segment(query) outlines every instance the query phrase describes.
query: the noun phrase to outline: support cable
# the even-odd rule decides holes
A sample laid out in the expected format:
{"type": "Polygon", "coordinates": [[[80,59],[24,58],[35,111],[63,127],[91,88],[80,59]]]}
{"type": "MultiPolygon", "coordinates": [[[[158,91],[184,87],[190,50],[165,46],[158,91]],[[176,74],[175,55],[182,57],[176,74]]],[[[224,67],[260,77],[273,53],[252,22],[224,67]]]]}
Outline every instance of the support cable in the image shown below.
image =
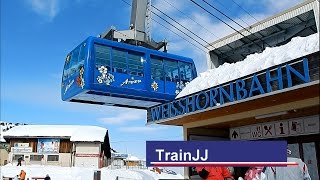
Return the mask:
{"type": "MultiPolygon", "coordinates": [[[[196,47],[200,50],[206,53],[207,54],[209,53],[207,52],[190,41],[184,38],[184,37],[173,31],[159,22],[152,18],[153,21],[160,25],[164,28],[168,30],[178,36],[186,41],[192,45],[196,47]]],[[[203,47],[207,48],[204,46],[203,46],[203,47]]]]}
{"type": "MultiPolygon", "coordinates": [[[[214,48],[213,50],[216,49],[215,47],[205,40],[190,30],[175,20],[163,12],[157,8],[155,6],[151,5],[153,8],[157,10],[168,18],[176,23],[192,34],[203,41],[210,46],[214,48]]],[[[223,53],[221,51],[217,49],[219,51],[221,52],[219,53],[223,53]]],[[[173,27],[175,25],[173,25],[170,23],[173,27]]],[[[156,16],[160,17],[159,15],[156,16]]],[[[169,23],[168,21],[165,22],[169,23]]],[[[209,50],[211,49],[206,48],[209,50]]],[[[190,37],[189,34],[188,37],[190,37]]],[[[153,13],[155,14],[154,11],[153,13]]]]}
{"type": "MultiPolygon", "coordinates": [[[[230,9],[228,8],[218,0],[215,1],[219,4],[226,10],[230,13],[232,13],[230,9]]],[[[240,20],[244,23],[245,23],[249,28],[250,24],[246,22],[241,18],[238,19],[240,20]]]]}
{"type": "Polygon", "coordinates": [[[214,17],[225,24],[226,25],[241,35],[245,38],[246,38],[251,42],[257,45],[258,47],[262,48],[264,47],[262,47],[258,44],[253,41],[239,31],[234,28],[230,25],[215,15],[213,14],[209,11],[193,0],[189,0],[199,7],[214,17]]]}
{"type": "Polygon", "coordinates": [[[178,28],[168,21],[157,14],[153,12],[152,13],[164,21],[178,30],[182,33],[198,43],[199,44],[205,48],[209,51],[211,50],[205,46],[201,43],[186,33],[178,28]]]}
{"type": "Polygon", "coordinates": [[[251,17],[257,21],[255,22],[259,22],[259,20],[258,20],[253,16],[246,10],[240,5],[233,0],[232,0],[234,4],[235,4],[239,7],[251,17]]]}
{"type": "MultiPolygon", "coordinates": [[[[192,45],[196,47],[207,54],[209,53],[207,52],[201,48],[185,38],[177,33],[173,31],[169,28],[165,26],[153,18],[151,18],[152,20],[160,25],[171,32],[183,39],[192,45]]],[[[166,20],[157,14],[152,11],[153,14],[157,16],[161,19],[166,22],[170,25],[174,27],[174,28],[178,30],[182,33],[190,38],[194,41],[201,45],[201,46],[205,48],[209,51],[211,50],[209,49],[201,43],[190,36],[166,20]]],[[[124,0],[121,0],[121,1],[130,6],[132,5],[124,0]]]]}
{"type": "MultiPolygon", "coordinates": [[[[258,37],[253,33],[249,30],[237,22],[221,11],[209,3],[205,0],[201,0],[204,2],[212,8],[219,12],[221,14],[226,17],[230,20],[235,23],[239,26],[244,29],[252,35],[259,39],[261,38],[259,37],[258,37]]],[[[263,40],[260,40],[269,46],[270,47],[272,46],[263,40]]]]}
{"type": "Polygon", "coordinates": [[[200,24],[195,20],[186,14],[182,11],[180,10],[172,4],[166,0],[164,0],[165,2],[174,8],[186,17],[188,18],[195,23],[204,29],[209,33],[213,35],[215,38],[220,38],[216,35],[211,31],[206,28],[200,24]]]}

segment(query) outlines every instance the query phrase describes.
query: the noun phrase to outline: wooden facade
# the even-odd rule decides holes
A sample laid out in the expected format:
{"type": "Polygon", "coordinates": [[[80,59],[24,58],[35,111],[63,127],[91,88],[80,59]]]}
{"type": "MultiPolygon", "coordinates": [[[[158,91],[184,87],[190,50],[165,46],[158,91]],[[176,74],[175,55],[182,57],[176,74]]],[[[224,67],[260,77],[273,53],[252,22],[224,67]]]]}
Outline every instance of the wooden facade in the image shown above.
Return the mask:
{"type": "MultiPolygon", "coordinates": [[[[13,146],[17,143],[29,143],[29,147],[33,148],[32,149],[32,152],[37,153],[38,138],[12,138],[8,139],[10,143],[9,151],[11,151],[11,147],[15,147],[13,146]]],[[[60,139],[59,152],[60,153],[70,153],[72,150],[72,141],[71,143],[70,139],[60,139]]]]}

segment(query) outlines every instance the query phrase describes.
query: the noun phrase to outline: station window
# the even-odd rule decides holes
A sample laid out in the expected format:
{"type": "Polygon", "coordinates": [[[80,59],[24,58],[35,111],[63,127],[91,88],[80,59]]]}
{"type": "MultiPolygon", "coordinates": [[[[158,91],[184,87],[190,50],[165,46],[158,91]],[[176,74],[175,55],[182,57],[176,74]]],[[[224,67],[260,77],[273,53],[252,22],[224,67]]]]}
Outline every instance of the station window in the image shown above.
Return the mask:
{"type": "Polygon", "coordinates": [[[47,157],[47,161],[59,161],[59,155],[48,155],[47,157]]]}
{"type": "Polygon", "coordinates": [[[180,73],[180,77],[182,81],[186,82],[190,82],[193,78],[192,73],[192,65],[188,63],[180,62],[179,63],[180,73]]]}
{"type": "Polygon", "coordinates": [[[30,155],[30,161],[41,161],[41,160],[43,157],[43,155],[30,155]]]}
{"type": "Polygon", "coordinates": [[[151,79],[156,80],[164,80],[163,75],[163,63],[161,59],[160,58],[152,57],[151,58],[151,79]]]}
{"type": "Polygon", "coordinates": [[[129,51],[128,56],[128,73],[131,75],[143,76],[144,75],[143,66],[144,61],[143,60],[143,56],[138,54],[130,53],[129,51]]]}
{"type": "Polygon", "coordinates": [[[179,81],[179,74],[178,65],[177,61],[164,60],[164,65],[165,75],[166,81],[177,82],[179,81]]]}
{"type": "Polygon", "coordinates": [[[111,70],[110,67],[110,57],[111,51],[110,47],[103,46],[101,45],[96,44],[94,45],[95,49],[96,64],[100,66],[104,66],[108,68],[109,72],[111,70]]]}
{"type": "Polygon", "coordinates": [[[113,49],[112,54],[113,52],[113,57],[112,62],[113,70],[114,72],[123,73],[127,73],[127,64],[126,60],[127,52],[121,50],[113,49]]]}
{"type": "Polygon", "coordinates": [[[21,156],[24,160],[24,155],[20,154],[16,154],[13,156],[13,160],[18,160],[21,156]]]}

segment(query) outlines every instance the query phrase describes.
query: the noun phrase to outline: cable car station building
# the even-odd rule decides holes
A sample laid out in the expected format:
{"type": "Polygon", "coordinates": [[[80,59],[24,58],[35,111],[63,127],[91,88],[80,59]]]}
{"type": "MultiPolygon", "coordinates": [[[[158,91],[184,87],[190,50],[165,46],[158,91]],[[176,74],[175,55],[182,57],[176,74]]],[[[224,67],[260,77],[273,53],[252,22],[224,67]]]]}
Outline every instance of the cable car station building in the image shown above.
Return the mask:
{"type": "MultiPolygon", "coordinates": [[[[184,141],[195,140],[244,140],[281,139],[286,140],[293,156],[300,158],[306,163],[312,179],[319,180],[320,154],[319,113],[319,67],[320,53],[319,48],[316,52],[298,57],[285,62],[240,78],[191,94],[181,97],[171,102],[155,106],[148,110],[147,124],[158,124],[183,126],[184,141]]],[[[319,32],[319,0],[307,0],[292,8],[257,23],[239,31],[246,36],[236,33],[227,36],[212,43],[208,48],[212,48],[207,58],[208,69],[214,69],[225,63],[233,63],[244,60],[247,55],[261,52],[267,47],[281,46],[289,42],[293,38],[298,36],[305,37],[319,32]]],[[[196,177],[191,169],[185,168],[185,178],[196,177]]]]}

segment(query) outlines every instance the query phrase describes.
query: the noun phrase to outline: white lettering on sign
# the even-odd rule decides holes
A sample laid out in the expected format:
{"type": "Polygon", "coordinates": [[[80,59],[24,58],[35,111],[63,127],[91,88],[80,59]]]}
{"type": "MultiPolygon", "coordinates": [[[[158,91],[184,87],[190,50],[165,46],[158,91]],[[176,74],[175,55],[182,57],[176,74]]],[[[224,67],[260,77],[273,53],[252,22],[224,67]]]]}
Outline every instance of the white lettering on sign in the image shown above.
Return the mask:
{"type": "Polygon", "coordinates": [[[263,137],[274,137],[275,135],[275,131],[274,124],[268,123],[270,124],[263,124],[262,127],[262,131],[263,137]]]}
{"type": "Polygon", "coordinates": [[[74,82],[73,78],[70,82],[69,80],[69,84],[66,85],[64,94],[66,94],[66,93],[70,87],[71,87],[74,82]]]}
{"type": "Polygon", "coordinates": [[[76,157],[100,157],[100,154],[76,154],[76,157]]]}
{"type": "Polygon", "coordinates": [[[143,81],[138,79],[139,80],[135,80],[132,76],[131,80],[127,79],[123,82],[122,82],[121,86],[125,85],[136,84],[140,83],[143,81]]]}
{"type": "Polygon", "coordinates": [[[201,153],[203,150],[197,149],[195,154],[191,152],[185,151],[184,151],[181,149],[179,149],[179,152],[165,152],[165,150],[163,149],[158,149],[154,150],[158,153],[158,161],[182,161],[186,162],[191,161],[197,161],[201,160],[202,161],[206,161],[208,158],[208,149],[204,149],[204,153],[205,154],[201,153]],[[202,156],[203,155],[205,156],[202,156]]]}
{"type": "Polygon", "coordinates": [[[16,153],[31,153],[32,152],[32,148],[30,147],[11,147],[11,152],[16,153]]]}
{"type": "Polygon", "coordinates": [[[29,147],[29,143],[14,143],[14,147],[29,147]]]}

